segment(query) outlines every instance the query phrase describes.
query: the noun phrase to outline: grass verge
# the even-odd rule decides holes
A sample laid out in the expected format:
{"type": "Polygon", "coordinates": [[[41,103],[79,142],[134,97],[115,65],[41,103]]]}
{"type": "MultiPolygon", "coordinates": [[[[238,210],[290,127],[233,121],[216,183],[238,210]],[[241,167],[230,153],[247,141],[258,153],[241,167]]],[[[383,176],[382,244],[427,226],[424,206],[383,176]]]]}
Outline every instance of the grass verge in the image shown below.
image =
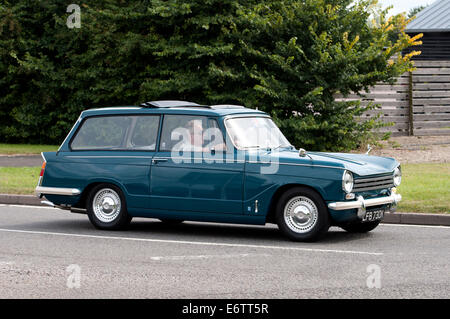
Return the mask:
{"type": "MultiPolygon", "coordinates": [[[[450,163],[427,163],[425,164],[406,164],[402,165],[403,178],[402,183],[398,189],[403,198],[398,207],[398,212],[435,213],[450,213],[450,163]]],[[[32,194],[37,183],[40,171],[40,167],[0,167],[0,193],[15,194],[32,194]]]]}
{"type": "Polygon", "coordinates": [[[402,164],[402,183],[397,190],[403,198],[398,207],[399,212],[435,213],[450,213],[450,163],[425,163],[421,164],[402,164]]]}
{"type": "Polygon", "coordinates": [[[52,151],[56,151],[60,147],[56,145],[43,145],[21,144],[0,144],[0,154],[9,154],[7,155],[16,154],[39,154],[42,152],[52,151]]]}
{"type": "Polygon", "coordinates": [[[39,177],[41,167],[0,167],[0,194],[32,194],[37,184],[39,177]]]}

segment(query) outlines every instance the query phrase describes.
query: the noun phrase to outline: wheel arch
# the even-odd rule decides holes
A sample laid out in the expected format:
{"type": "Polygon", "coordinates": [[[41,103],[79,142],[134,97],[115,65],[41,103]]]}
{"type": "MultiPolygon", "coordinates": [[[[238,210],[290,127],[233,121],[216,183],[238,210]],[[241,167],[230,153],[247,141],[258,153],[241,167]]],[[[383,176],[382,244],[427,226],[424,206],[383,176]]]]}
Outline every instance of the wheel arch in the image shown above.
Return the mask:
{"type": "Polygon", "coordinates": [[[119,188],[122,192],[126,199],[127,192],[126,192],[124,186],[119,183],[113,180],[98,180],[96,181],[90,181],[84,188],[81,194],[80,200],[78,202],[74,207],[81,208],[87,208],[87,203],[88,197],[93,188],[101,184],[110,184],[115,186],[119,188]]]}
{"type": "Polygon", "coordinates": [[[320,191],[313,187],[309,185],[297,183],[291,183],[289,184],[285,184],[277,188],[277,189],[272,196],[268,209],[266,216],[266,223],[275,223],[276,206],[279,200],[283,193],[284,193],[290,189],[298,187],[301,187],[309,189],[313,191],[319,195],[324,202],[325,204],[325,201],[320,191]]]}

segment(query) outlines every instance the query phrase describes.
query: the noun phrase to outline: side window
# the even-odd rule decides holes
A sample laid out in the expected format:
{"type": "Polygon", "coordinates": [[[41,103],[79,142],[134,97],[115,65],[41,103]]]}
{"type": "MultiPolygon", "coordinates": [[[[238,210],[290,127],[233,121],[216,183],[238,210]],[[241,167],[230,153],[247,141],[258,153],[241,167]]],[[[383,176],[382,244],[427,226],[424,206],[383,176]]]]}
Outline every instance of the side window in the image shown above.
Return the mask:
{"type": "Polygon", "coordinates": [[[124,141],[126,133],[132,120],[128,117],[118,116],[104,116],[100,117],[93,117],[85,120],[72,142],[70,147],[74,150],[83,150],[106,149],[120,149],[124,141]]]}
{"type": "Polygon", "coordinates": [[[78,131],[71,143],[71,150],[139,150],[154,151],[156,148],[156,142],[159,125],[160,116],[146,115],[140,116],[105,116],[88,118],[83,122],[82,126],[78,131]]]}
{"type": "Polygon", "coordinates": [[[177,115],[165,115],[164,120],[161,137],[160,151],[181,151],[179,150],[199,152],[208,151],[212,148],[219,150],[224,147],[222,132],[218,128],[216,120],[203,116],[177,115]]]}
{"type": "Polygon", "coordinates": [[[149,150],[154,151],[156,148],[156,143],[159,125],[159,116],[139,116],[134,118],[134,128],[130,138],[128,148],[135,150],[149,150]]]}

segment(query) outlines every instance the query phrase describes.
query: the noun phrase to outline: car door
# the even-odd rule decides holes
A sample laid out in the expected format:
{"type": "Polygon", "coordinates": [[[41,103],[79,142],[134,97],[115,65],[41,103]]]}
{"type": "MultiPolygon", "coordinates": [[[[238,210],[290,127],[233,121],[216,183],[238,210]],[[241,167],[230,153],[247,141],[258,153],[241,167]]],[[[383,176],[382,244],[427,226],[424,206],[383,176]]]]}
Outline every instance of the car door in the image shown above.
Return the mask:
{"type": "Polygon", "coordinates": [[[186,212],[230,214],[242,214],[242,203],[244,168],[244,161],[226,159],[224,147],[223,131],[216,118],[204,116],[182,115],[164,115],[160,138],[159,149],[152,160],[151,179],[151,207],[155,210],[169,210],[175,212],[186,212]]]}

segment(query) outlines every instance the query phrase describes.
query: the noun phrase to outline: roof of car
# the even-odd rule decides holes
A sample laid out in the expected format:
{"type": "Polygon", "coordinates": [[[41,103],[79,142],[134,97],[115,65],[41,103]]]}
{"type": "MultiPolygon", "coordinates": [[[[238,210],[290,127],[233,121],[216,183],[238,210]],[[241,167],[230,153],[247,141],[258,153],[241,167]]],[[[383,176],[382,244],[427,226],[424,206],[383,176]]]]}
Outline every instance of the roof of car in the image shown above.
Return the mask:
{"type": "Polygon", "coordinates": [[[233,105],[204,106],[200,105],[196,106],[187,106],[165,107],[154,107],[132,106],[124,106],[110,107],[90,109],[83,111],[81,115],[82,117],[91,116],[111,114],[174,114],[197,115],[215,116],[217,117],[235,114],[254,114],[265,115],[266,113],[258,110],[242,107],[233,107],[233,105]]]}

